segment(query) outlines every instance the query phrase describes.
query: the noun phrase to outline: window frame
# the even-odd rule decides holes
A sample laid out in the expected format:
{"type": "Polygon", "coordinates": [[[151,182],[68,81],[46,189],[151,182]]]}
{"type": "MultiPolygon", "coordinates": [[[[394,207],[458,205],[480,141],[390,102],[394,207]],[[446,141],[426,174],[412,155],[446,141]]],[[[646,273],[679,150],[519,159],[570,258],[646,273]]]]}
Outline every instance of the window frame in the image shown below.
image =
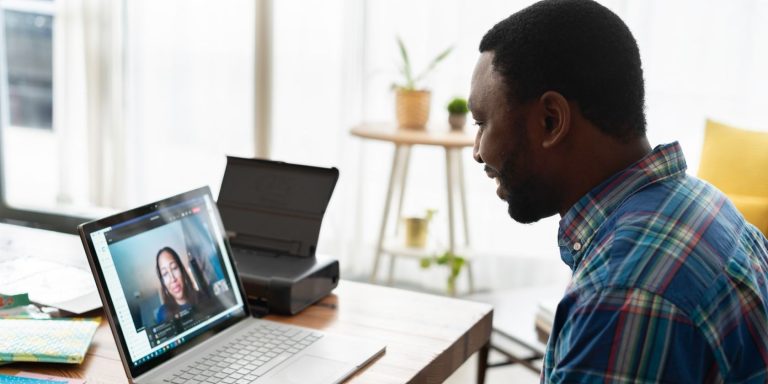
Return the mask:
{"type": "MultiPolygon", "coordinates": [[[[11,0],[0,3],[0,49],[0,222],[75,234],[79,224],[93,219],[91,218],[57,212],[51,212],[14,207],[8,204],[6,193],[5,162],[3,151],[5,129],[10,128],[9,109],[9,90],[7,68],[4,10],[8,10],[46,14],[56,18],[55,0],[48,2],[33,0],[23,1],[11,0]]],[[[53,125],[52,130],[57,129],[53,125]]]]}

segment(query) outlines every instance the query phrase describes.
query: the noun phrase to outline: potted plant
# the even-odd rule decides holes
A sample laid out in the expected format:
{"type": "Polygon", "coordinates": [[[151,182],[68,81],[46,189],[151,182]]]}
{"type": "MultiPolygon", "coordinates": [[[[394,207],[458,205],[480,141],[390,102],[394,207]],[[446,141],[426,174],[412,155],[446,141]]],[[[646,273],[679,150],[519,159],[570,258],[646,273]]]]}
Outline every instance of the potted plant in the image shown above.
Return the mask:
{"type": "Polygon", "coordinates": [[[466,116],[469,111],[468,107],[468,103],[466,99],[459,97],[454,97],[447,106],[447,109],[449,113],[449,123],[451,130],[458,131],[463,130],[466,124],[466,116]]]}
{"type": "Polygon", "coordinates": [[[450,296],[456,296],[456,280],[460,273],[462,268],[467,261],[461,256],[449,251],[447,251],[441,254],[423,258],[420,260],[422,268],[428,268],[432,265],[443,265],[449,268],[449,275],[447,279],[447,291],[450,296]]]}
{"type": "Polygon", "coordinates": [[[426,244],[427,237],[429,228],[429,224],[433,217],[436,211],[435,209],[427,209],[425,217],[404,217],[403,222],[405,226],[405,246],[413,248],[423,248],[426,244]]]}
{"type": "Polygon", "coordinates": [[[416,75],[414,74],[407,50],[401,38],[397,36],[397,41],[402,61],[402,66],[399,70],[403,76],[402,82],[393,84],[396,94],[396,115],[399,127],[409,129],[424,129],[429,118],[430,106],[430,91],[420,87],[420,82],[452,51],[453,47],[449,47],[436,56],[425,69],[416,75]]]}

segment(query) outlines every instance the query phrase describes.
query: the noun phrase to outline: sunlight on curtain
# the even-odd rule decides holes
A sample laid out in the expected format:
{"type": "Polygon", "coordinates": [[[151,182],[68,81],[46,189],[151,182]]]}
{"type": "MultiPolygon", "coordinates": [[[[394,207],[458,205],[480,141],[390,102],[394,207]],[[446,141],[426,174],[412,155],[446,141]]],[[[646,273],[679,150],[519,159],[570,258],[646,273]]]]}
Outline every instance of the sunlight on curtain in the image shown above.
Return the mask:
{"type": "Polygon", "coordinates": [[[707,117],[757,130],[768,130],[768,122],[762,113],[768,106],[768,96],[764,91],[768,83],[768,23],[768,3],[759,0],[723,1],[681,1],[671,2],[656,0],[645,2],[618,2],[615,10],[627,22],[638,41],[644,66],[646,85],[646,100],[649,138],[653,144],[679,140],[685,152],[691,174],[695,174],[698,167],[703,140],[704,122],[707,117]]]}
{"type": "Polygon", "coordinates": [[[254,32],[255,13],[253,1],[247,0],[223,2],[210,0],[136,1],[126,1],[126,113],[125,168],[126,202],[130,205],[157,199],[204,185],[210,185],[216,196],[226,161],[225,155],[253,156],[254,60],[255,55],[254,32]]]}
{"type": "MultiPolygon", "coordinates": [[[[276,159],[340,167],[341,177],[327,214],[318,251],[339,256],[348,276],[365,276],[370,270],[391,162],[392,148],[386,143],[365,142],[349,137],[349,128],[363,121],[393,121],[394,109],[390,84],[397,79],[398,54],[394,36],[402,35],[416,66],[423,66],[445,46],[455,45],[453,53],[437,69],[427,83],[433,92],[431,125],[445,125],[445,105],[452,96],[467,96],[480,39],[495,23],[533,2],[528,1],[404,0],[328,1],[318,4],[297,0],[281,0],[275,4],[274,106],[273,153],[276,159]]],[[[768,3],[761,1],[605,1],[606,5],[626,21],[638,41],[645,70],[648,135],[654,145],[679,139],[689,161],[690,173],[696,173],[706,116],[750,128],[768,130],[768,122],[760,116],[768,106],[768,73],[768,23],[768,3]]],[[[519,225],[507,218],[505,205],[494,196],[495,185],[483,174],[481,166],[473,162],[467,149],[465,156],[471,235],[479,266],[477,274],[482,287],[499,287],[546,282],[569,272],[559,259],[556,243],[558,216],[530,225],[519,225]]],[[[443,156],[439,150],[415,147],[411,162],[404,212],[421,212],[428,207],[440,210],[435,235],[445,244],[446,227],[443,156]]],[[[444,271],[420,271],[416,262],[401,261],[395,275],[439,289],[444,271]]]]}

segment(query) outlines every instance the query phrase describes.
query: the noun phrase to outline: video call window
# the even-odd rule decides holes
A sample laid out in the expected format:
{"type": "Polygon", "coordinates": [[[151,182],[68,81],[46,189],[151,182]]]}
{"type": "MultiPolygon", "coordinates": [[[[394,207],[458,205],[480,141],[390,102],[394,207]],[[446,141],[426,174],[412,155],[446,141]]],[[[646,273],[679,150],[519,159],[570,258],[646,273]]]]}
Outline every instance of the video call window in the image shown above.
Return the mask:
{"type": "Polygon", "coordinates": [[[152,348],[190,329],[230,307],[236,305],[235,291],[227,277],[221,251],[216,240],[210,236],[212,225],[203,200],[198,204],[166,209],[156,215],[116,228],[106,233],[106,239],[130,312],[136,332],[146,331],[152,348]]]}

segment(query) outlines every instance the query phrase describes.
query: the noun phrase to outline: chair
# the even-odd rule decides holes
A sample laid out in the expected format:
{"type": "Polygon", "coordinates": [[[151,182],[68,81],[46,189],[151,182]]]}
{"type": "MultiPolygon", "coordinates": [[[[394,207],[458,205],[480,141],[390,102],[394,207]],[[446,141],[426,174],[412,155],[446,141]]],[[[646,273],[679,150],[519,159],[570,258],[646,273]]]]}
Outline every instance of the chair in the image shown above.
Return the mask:
{"type": "Polygon", "coordinates": [[[699,178],[703,179],[713,184],[727,195],[747,220],[768,236],[768,132],[760,132],[741,129],[707,119],[701,162],[698,173],[699,178]]]}

